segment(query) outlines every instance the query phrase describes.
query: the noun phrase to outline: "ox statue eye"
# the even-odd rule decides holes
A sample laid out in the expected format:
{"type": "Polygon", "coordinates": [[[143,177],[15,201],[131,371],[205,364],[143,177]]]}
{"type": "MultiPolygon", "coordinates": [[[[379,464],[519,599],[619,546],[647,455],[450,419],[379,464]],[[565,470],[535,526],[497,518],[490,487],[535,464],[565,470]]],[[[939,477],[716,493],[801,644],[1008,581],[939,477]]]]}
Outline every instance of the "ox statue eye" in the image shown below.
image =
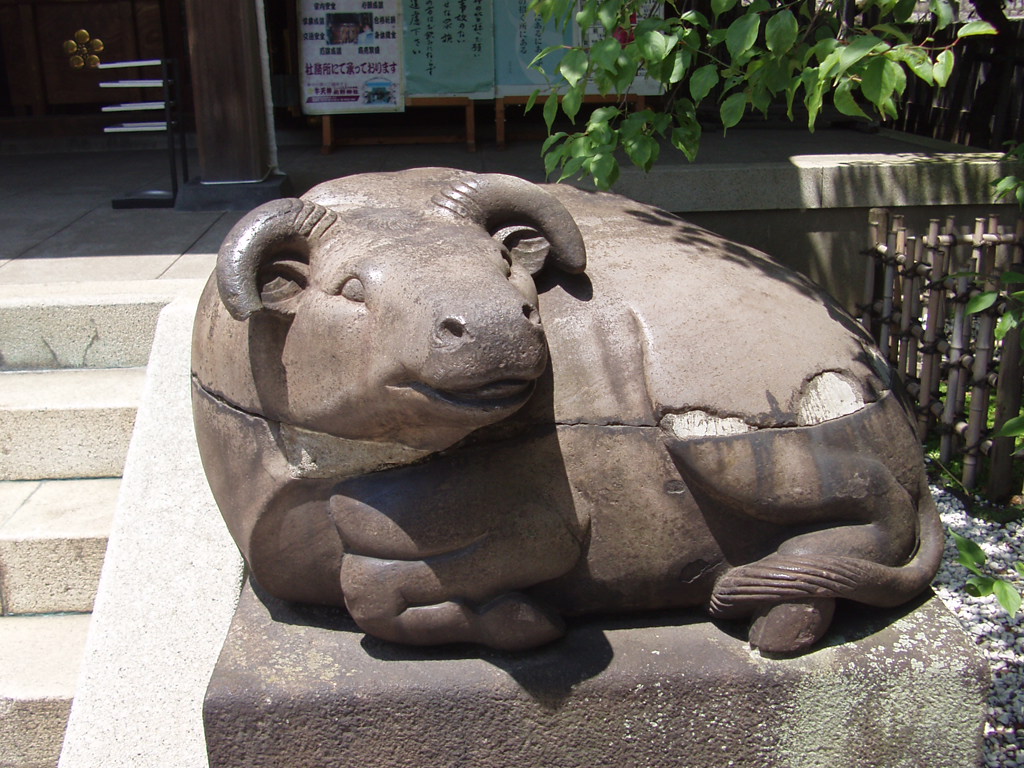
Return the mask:
{"type": "Polygon", "coordinates": [[[365,290],[361,281],[355,277],[349,277],[342,285],[339,292],[341,296],[351,301],[358,302],[365,302],[365,290]]]}

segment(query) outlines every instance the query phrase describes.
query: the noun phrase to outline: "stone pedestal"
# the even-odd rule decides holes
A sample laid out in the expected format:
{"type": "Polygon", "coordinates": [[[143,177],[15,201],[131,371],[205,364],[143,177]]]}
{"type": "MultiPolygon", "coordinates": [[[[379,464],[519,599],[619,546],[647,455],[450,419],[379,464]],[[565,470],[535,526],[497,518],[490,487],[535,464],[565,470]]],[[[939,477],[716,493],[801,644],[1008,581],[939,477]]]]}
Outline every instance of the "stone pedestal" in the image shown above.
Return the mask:
{"type": "Polygon", "coordinates": [[[791,659],[769,659],[750,649],[735,626],[712,624],[693,614],[667,614],[634,622],[619,620],[578,623],[561,642],[528,654],[502,654],[471,647],[411,649],[380,642],[362,634],[342,611],[290,606],[245,587],[205,699],[204,718],[210,767],[355,766],[362,768],[508,768],[633,768],[644,766],[831,768],[979,766],[988,669],[955,620],[935,598],[889,613],[844,606],[819,651],[791,659]]]}

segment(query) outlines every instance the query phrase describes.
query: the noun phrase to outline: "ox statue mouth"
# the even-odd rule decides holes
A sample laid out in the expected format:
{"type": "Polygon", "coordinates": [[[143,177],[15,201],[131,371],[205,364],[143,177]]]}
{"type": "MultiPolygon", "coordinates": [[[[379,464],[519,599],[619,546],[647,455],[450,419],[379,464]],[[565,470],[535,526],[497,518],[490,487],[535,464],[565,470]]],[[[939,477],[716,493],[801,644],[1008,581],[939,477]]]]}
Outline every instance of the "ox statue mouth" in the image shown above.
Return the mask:
{"type": "Polygon", "coordinates": [[[502,379],[473,387],[453,389],[441,389],[432,387],[421,382],[414,382],[405,386],[436,401],[462,408],[496,410],[516,407],[523,404],[533,393],[535,381],[527,379],[502,379]]]}

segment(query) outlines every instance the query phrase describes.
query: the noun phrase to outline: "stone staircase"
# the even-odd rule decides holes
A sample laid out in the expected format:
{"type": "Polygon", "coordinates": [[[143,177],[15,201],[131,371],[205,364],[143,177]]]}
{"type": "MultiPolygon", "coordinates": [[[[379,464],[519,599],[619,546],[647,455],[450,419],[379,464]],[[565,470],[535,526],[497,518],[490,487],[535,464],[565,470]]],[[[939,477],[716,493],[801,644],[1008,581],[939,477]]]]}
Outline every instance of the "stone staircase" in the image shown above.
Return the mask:
{"type": "Polygon", "coordinates": [[[0,768],[50,768],[57,763],[75,690],[132,430],[145,381],[146,365],[159,311],[174,297],[178,281],[100,284],[0,286],[0,608],[0,768]]]}

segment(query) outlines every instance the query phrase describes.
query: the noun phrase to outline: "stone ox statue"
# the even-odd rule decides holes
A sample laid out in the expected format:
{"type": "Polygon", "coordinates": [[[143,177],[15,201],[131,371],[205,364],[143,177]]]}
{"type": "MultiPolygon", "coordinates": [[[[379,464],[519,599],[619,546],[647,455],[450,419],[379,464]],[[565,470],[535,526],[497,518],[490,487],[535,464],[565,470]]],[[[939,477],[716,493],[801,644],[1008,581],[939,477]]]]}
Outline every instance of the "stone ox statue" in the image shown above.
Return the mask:
{"type": "Polygon", "coordinates": [[[245,216],[228,236],[199,307],[193,350],[195,421],[206,474],[228,526],[259,585],[280,599],[345,606],[363,631],[388,641],[424,645],[465,641],[513,651],[545,644],[564,633],[563,616],[701,606],[720,618],[750,618],[750,644],[767,652],[796,652],[813,644],[828,629],[837,597],[882,607],[902,604],[926,587],[940,562],[942,533],[906,405],[894,389],[888,367],[856,323],[827,295],[764,256],[655,209],[615,196],[443,168],[347,177],[317,186],[301,199],[271,201],[245,216]]]}

